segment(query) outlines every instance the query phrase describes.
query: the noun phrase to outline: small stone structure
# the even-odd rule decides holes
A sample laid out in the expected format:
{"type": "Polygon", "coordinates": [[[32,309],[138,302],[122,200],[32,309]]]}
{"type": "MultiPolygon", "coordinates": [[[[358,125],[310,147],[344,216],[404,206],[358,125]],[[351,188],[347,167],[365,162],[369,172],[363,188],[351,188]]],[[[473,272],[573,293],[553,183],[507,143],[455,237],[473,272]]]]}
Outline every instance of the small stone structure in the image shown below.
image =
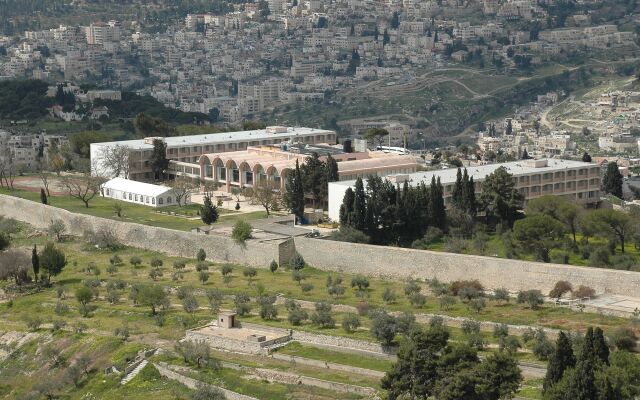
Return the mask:
{"type": "Polygon", "coordinates": [[[291,341],[291,332],[286,330],[267,327],[255,326],[242,326],[235,318],[235,313],[223,313],[218,316],[218,319],[210,324],[186,331],[185,340],[191,340],[204,341],[212,347],[228,351],[234,351],[252,354],[268,354],[269,350],[274,347],[283,345],[291,341]]]}

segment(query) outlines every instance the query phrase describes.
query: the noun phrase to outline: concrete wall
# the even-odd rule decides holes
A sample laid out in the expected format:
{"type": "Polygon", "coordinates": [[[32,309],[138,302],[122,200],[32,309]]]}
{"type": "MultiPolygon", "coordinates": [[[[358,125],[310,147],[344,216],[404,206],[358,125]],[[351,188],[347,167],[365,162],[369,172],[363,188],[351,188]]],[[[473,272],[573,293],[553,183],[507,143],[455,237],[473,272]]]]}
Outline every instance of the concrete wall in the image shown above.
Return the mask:
{"type": "MultiPolygon", "coordinates": [[[[640,297],[640,273],[634,272],[551,264],[486,257],[347,243],[299,237],[294,239],[295,247],[308,264],[322,270],[357,274],[396,279],[427,279],[436,278],[446,282],[464,279],[477,279],[487,288],[504,287],[511,291],[537,289],[548,292],[558,280],[568,280],[575,287],[582,285],[590,286],[598,292],[640,297]]],[[[197,249],[202,248],[206,251],[208,259],[219,262],[233,262],[266,268],[272,260],[282,261],[293,251],[290,241],[281,247],[278,241],[262,242],[250,239],[244,247],[237,245],[230,237],[214,235],[201,235],[71,213],[65,210],[5,195],[0,195],[0,214],[26,222],[40,228],[46,228],[53,219],[63,219],[71,234],[82,235],[85,230],[109,226],[124,244],[162,252],[173,256],[194,257],[197,249]]]]}

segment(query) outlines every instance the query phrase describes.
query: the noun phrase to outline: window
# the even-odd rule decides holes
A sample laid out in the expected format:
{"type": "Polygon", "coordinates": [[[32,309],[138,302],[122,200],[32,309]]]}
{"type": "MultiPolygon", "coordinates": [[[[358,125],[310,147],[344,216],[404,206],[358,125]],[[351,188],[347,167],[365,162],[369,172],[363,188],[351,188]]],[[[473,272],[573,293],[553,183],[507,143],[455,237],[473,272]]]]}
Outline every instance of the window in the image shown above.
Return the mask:
{"type": "Polygon", "coordinates": [[[130,200],[132,200],[132,195],[133,194],[129,193],[128,198],[130,200]]]}
{"type": "Polygon", "coordinates": [[[135,198],[134,202],[135,200],[137,203],[138,199],[138,195],[136,193],[135,198]]]}
{"type": "Polygon", "coordinates": [[[158,197],[158,203],[159,205],[163,205],[164,200],[163,199],[161,196],[159,199],[158,197]]]}
{"type": "Polygon", "coordinates": [[[150,201],[148,195],[145,199],[145,203],[148,204],[149,204],[150,201]]]}
{"type": "Polygon", "coordinates": [[[110,195],[110,191],[107,187],[106,191],[106,195],[109,196],[110,195]]]}
{"type": "Polygon", "coordinates": [[[167,198],[167,204],[171,204],[172,202],[172,198],[173,197],[169,196],[167,198]]]}
{"type": "Polygon", "coordinates": [[[151,204],[154,205],[156,204],[155,198],[152,198],[151,200],[151,204]]]}
{"type": "Polygon", "coordinates": [[[122,198],[125,199],[127,198],[127,196],[126,192],[123,192],[122,194],[122,198]]]}

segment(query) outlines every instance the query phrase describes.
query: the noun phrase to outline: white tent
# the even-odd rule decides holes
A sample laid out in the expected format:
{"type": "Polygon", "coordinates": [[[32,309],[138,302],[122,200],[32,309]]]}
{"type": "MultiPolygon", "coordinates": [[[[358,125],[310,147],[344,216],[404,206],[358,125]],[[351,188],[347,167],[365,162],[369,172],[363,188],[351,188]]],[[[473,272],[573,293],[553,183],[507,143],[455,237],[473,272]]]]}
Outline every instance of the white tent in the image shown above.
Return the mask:
{"type": "Polygon", "coordinates": [[[160,207],[177,204],[175,194],[172,188],[168,187],[130,180],[118,177],[116,177],[103,184],[101,194],[105,197],[152,207],[160,207]]]}

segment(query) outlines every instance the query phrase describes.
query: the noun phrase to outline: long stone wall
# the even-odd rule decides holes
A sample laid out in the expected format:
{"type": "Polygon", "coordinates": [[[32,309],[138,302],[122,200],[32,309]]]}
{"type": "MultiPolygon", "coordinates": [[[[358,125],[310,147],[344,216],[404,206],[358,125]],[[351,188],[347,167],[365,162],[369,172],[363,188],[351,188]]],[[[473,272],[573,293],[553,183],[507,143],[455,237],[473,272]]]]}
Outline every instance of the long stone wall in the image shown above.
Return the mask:
{"type": "Polygon", "coordinates": [[[194,257],[197,249],[203,248],[211,261],[239,263],[266,268],[272,260],[288,260],[294,249],[302,255],[308,264],[322,270],[357,274],[396,279],[428,279],[435,278],[447,282],[464,279],[477,279],[487,288],[504,287],[511,291],[538,289],[547,293],[558,280],[567,280],[576,286],[585,285],[593,288],[599,293],[609,293],[640,298],[640,273],[634,272],[522,261],[497,258],[338,242],[300,237],[283,242],[250,240],[245,246],[239,246],[229,237],[218,235],[202,235],[72,213],[65,210],[6,195],[0,195],[0,214],[26,222],[40,228],[46,228],[52,220],[59,219],[65,222],[71,234],[80,235],[87,230],[95,230],[105,226],[109,226],[124,244],[162,252],[173,256],[194,257]]]}
{"type": "Polygon", "coordinates": [[[295,238],[296,249],[303,257],[307,263],[323,270],[361,274],[391,279],[430,279],[435,278],[445,282],[466,279],[477,279],[487,288],[506,288],[511,291],[538,289],[546,293],[560,280],[570,281],[574,287],[582,285],[594,288],[597,293],[606,293],[636,297],[640,297],[640,273],[635,272],[523,261],[490,257],[456,254],[391,247],[386,247],[304,238],[295,238]]]}
{"type": "Polygon", "coordinates": [[[38,228],[46,229],[53,220],[61,220],[66,224],[68,234],[81,236],[85,231],[90,230],[94,231],[106,227],[110,228],[123,244],[161,252],[174,256],[194,258],[199,247],[204,249],[210,261],[239,263],[263,267],[268,266],[271,261],[279,259],[277,243],[262,243],[258,241],[250,241],[244,246],[237,245],[230,237],[219,235],[205,235],[101,218],[83,214],[72,213],[66,210],[6,195],[0,195],[0,215],[11,217],[30,224],[38,228]]]}

